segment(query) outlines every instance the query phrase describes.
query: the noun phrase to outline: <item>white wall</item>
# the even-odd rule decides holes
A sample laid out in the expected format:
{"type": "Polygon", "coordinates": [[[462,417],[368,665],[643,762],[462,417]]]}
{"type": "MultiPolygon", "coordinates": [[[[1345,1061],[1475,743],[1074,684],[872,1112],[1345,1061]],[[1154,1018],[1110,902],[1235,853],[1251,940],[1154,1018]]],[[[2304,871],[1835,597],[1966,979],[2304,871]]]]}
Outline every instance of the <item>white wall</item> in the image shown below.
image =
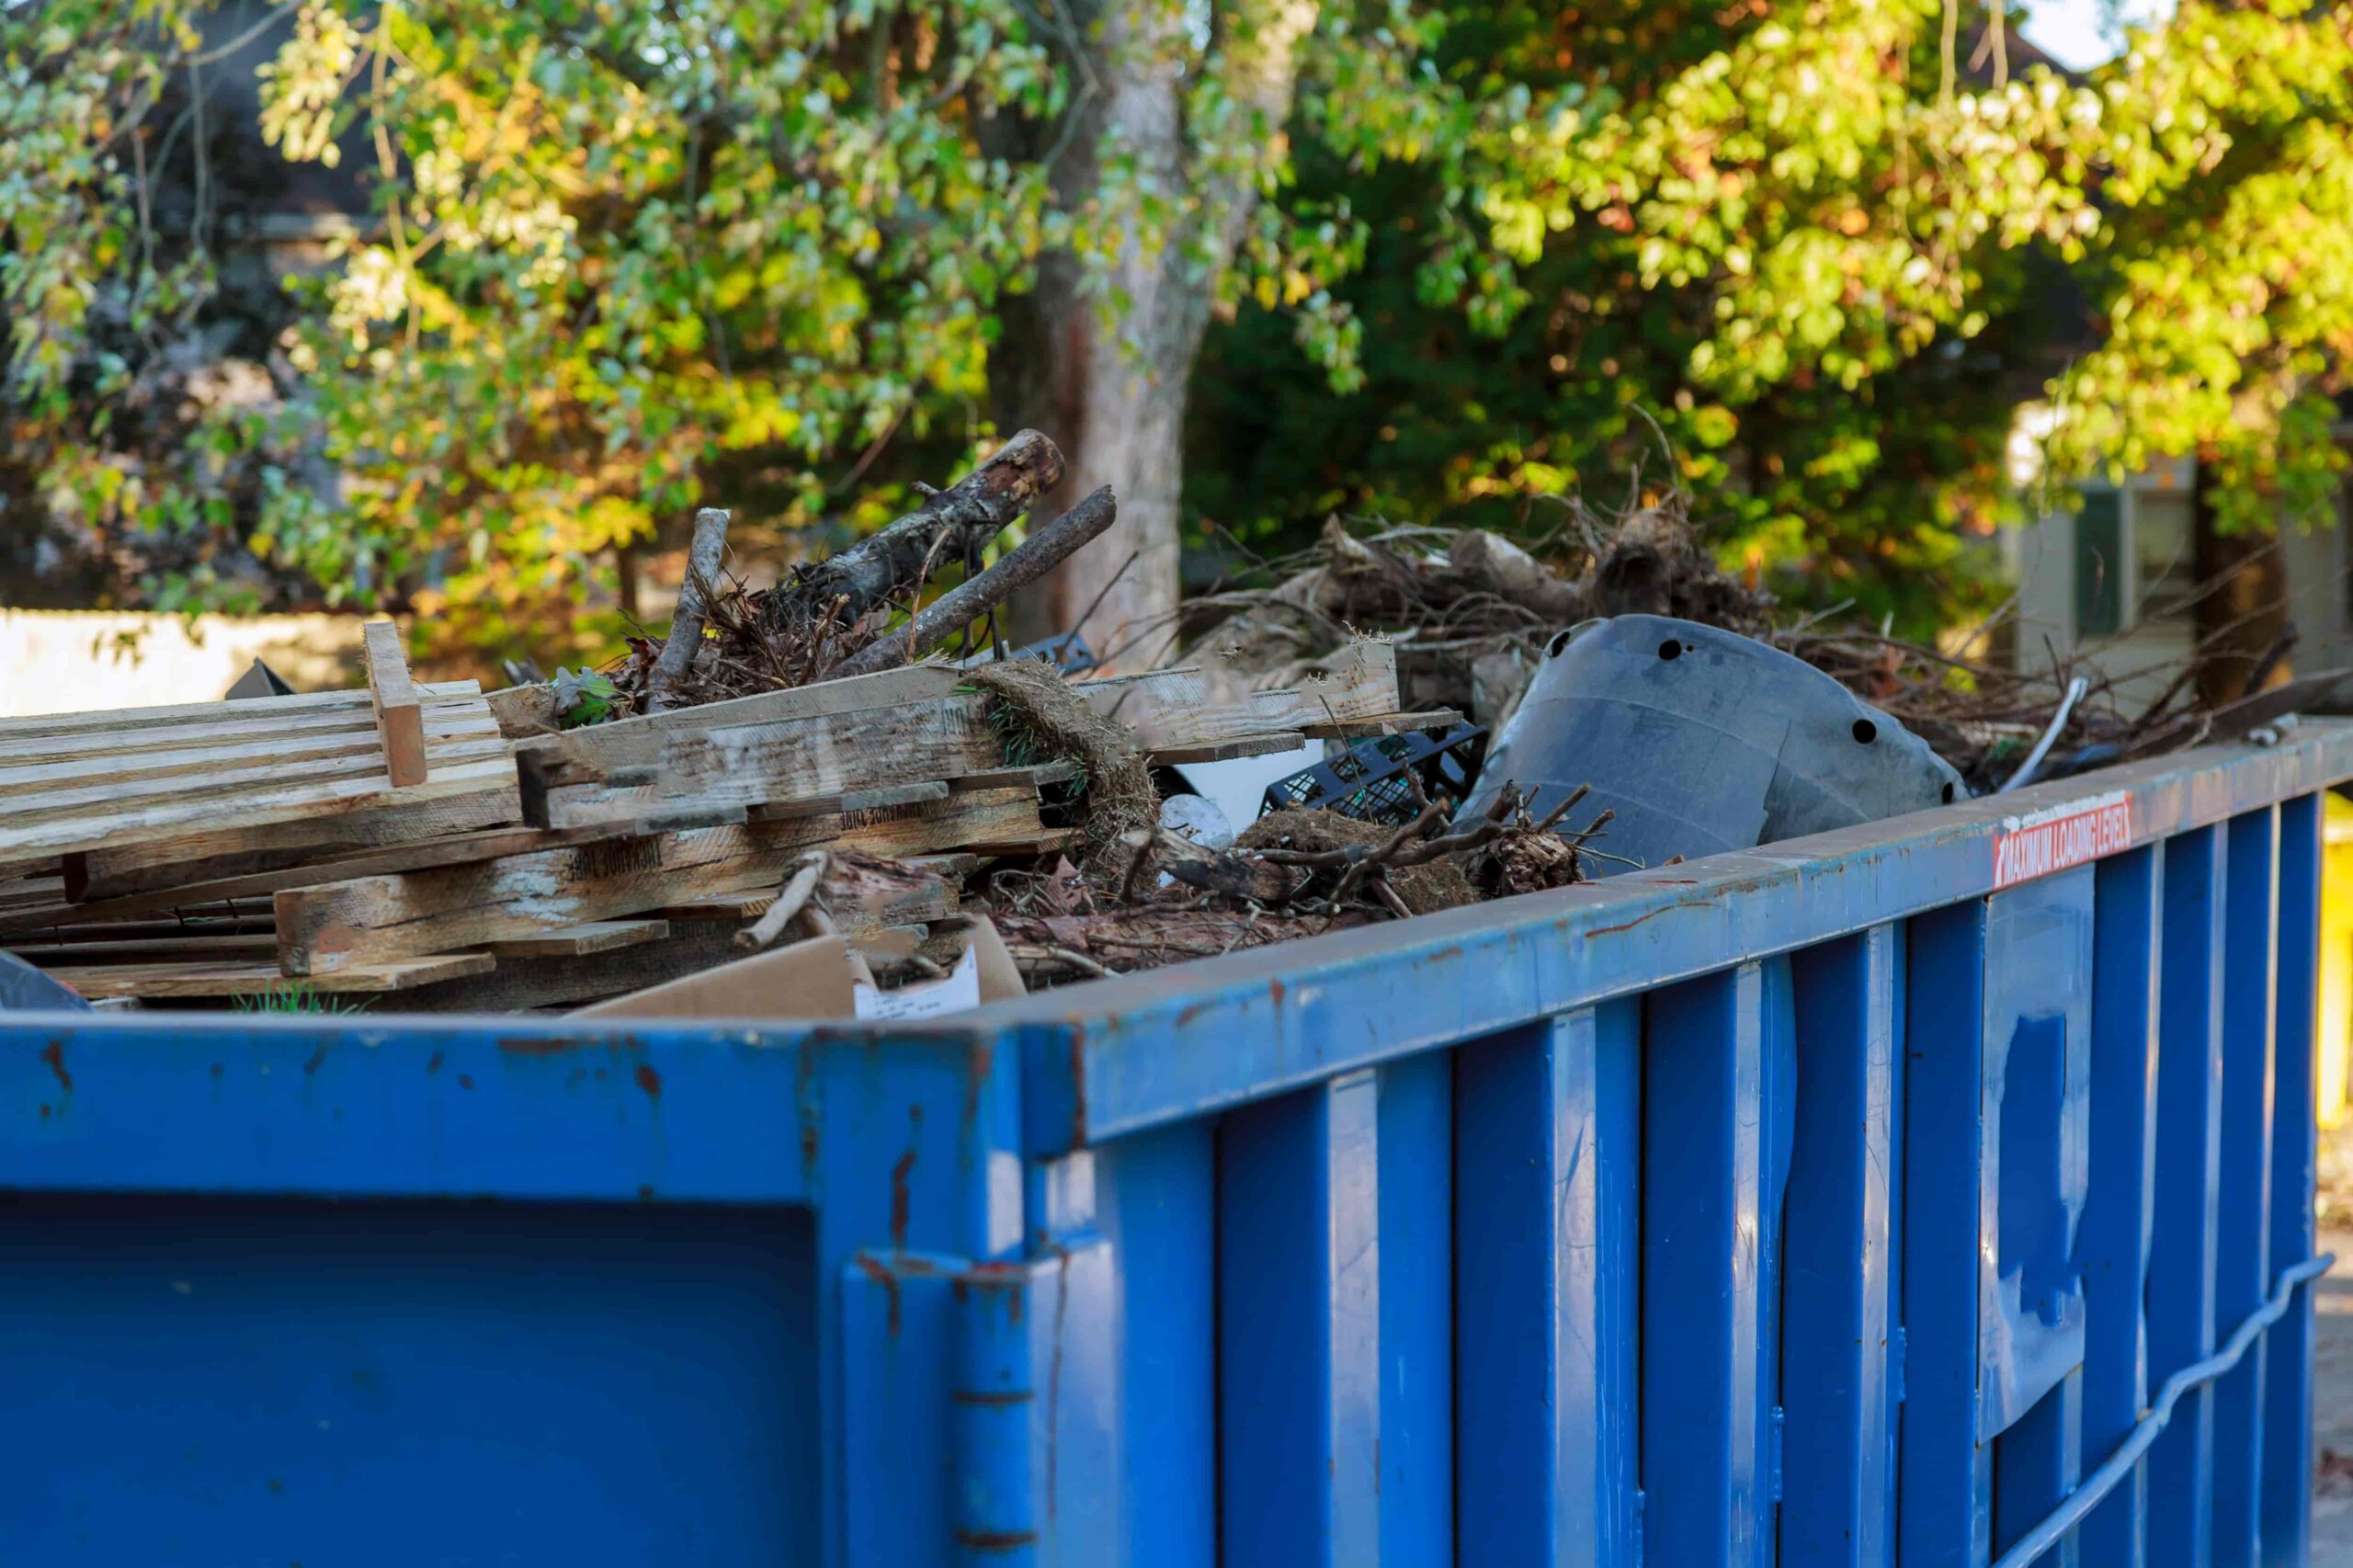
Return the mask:
{"type": "Polygon", "coordinates": [[[298,690],[338,689],[364,685],[359,618],[322,615],[240,619],[211,616],[190,618],[128,612],[61,612],[0,609],[0,717],[216,700],[259,656],[298,690]]]}

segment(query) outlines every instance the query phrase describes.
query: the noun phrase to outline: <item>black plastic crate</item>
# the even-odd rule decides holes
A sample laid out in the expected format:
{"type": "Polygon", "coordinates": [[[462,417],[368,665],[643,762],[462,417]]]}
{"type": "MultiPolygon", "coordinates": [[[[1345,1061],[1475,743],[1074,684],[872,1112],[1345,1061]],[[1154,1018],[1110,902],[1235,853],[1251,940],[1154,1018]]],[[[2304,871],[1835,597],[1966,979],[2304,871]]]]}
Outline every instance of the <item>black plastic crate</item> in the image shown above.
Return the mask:
{"type": "Polygon", "coordinates": [[[1420,810],[1412,780],[1418,777],[1425,798],[1460,803],[1476,778],[1487,745],[1488,733],[1484,727],[1462,724],[1445,731],[1409,732],[1353,741],[1346,753],[1270,784],[1264,792],[1260,815],[1292,808],[1328,809],[1358,820],[1399,826],[1411,821],[1420,810]]]}

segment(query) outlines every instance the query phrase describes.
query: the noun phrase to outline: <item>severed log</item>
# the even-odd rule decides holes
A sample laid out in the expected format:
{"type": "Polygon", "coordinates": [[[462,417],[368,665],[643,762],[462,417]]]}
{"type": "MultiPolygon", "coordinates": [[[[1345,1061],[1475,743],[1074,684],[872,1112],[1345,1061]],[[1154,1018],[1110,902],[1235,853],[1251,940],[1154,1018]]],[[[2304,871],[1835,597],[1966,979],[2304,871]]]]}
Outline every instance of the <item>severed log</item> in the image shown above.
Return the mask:
{"type": "Polygon", "coordinates": [[[845,628],[900,590],[912,586],[933,566],[976,557],[981,548],[1063,479],[1063,455],[1051,440],[1035,430],[1023,430],[955,486],[931,494],[920,507],[846,551],[803,569],[767,597],[762,611],[765,625],[775,631],[797,630],[830,620],[845,628]]]}
{"type": "Polygon", "coordinates": [[[1113,491],[1106,485],[1043,526],[991,567],[958,585],[918,612],[905,628],[892,630],[833,668],[829,679],[870,674],[915,661],[961,629],[982,619],[1020,589],[1040,580],[1068,556],[1108,529],[1117,517],[1113,491]]]}
{"type": "Polygon", "coordinates": [[[647,679],[646,706],[649,711],[658,711],[678,705],[677,687],[687,679],[703,643],[708,604],[718,582],[731,515],[725,509],[703,508],[697,514],[688,568],[665,645],[647,679]]]}

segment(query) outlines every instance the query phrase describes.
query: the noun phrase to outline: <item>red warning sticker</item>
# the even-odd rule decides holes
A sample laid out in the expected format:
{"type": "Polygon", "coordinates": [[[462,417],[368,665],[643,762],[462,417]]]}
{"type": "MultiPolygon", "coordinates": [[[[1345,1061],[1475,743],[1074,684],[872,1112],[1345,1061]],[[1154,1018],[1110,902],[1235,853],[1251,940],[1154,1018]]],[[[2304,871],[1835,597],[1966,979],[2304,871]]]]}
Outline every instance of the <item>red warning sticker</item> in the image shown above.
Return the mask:
{"type": "Polygon", "coordinates": [[[2005,819],[2001,834],[1995,841],[1994,885],[1997,890],[2092,861],[2131,846],[2132,822],[2130,796],[2121,790],[2087,800],[2069,802],[2030,814],[2005,819]]]}

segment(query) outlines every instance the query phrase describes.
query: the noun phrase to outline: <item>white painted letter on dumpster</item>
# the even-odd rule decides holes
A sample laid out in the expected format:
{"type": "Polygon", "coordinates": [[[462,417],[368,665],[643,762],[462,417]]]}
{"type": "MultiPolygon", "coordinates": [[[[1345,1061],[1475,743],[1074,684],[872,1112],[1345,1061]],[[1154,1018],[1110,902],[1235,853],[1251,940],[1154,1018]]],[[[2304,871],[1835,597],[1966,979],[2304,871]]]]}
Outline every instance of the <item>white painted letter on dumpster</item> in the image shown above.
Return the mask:
{"type": "Polygon", "coordinates": [[[1999,889],[2090,862],[2130,846],[2133,839],[2130,795],[2118,791],[2082,801],[2070,802],[2024,816],[2006,818],[1995,842],[1994,886],[1999,889]]]}

